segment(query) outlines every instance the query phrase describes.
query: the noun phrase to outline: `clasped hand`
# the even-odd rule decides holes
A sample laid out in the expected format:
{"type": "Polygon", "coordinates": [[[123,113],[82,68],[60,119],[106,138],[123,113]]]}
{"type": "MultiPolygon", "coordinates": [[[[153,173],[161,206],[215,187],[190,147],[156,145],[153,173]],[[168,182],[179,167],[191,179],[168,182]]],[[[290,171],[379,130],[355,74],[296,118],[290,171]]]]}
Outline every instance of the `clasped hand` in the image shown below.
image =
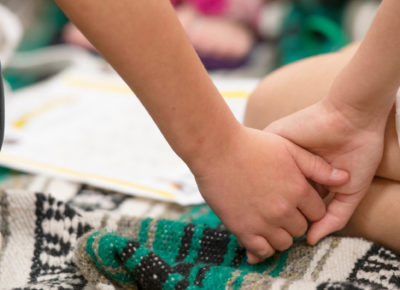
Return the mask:
{"type": "Polygon", "coordinates": [[[293,237],[303,236],[308,227],[308,221],[315,222],[324,217],[326,208],[321,198],[317,192],[310,184],[307,179],[328,186],[337,186],[349,181],[347,172],[337,170],[320,157],[305,150],[284,138],[272,133],[252,129],[240,126],[227,144],[219,144],[224,150],[192,168],[199,188],[206,201],[229,230],[238,237],[238,242],[247,249],[248,263],[257,263],[274,254],[275,250],[283,251],[292,245],[293,237]]]}
{"type": "Polygon", "coordinates": [[[347,223],[358,205],[366,193],[374,176],[382,157],[384,134],[387,116],[382,116],[381,120],[368,121],[372,119],[363,112],[358,115],[352,113],[347,115],[333,106],[325,99],[311,106],[270,124],[264,131],[269,133],[273,132],[320,156],[330,163],[333,167],[343,169],[350,173],[350,181],[341,186],[332,186],[327,189],[335,194],[328,205],[326,214],[318,221],[314,221],[307,234],[307,239],[310,244],[314,244],[323,237],[329,234],[342,229],[347,223]]]}

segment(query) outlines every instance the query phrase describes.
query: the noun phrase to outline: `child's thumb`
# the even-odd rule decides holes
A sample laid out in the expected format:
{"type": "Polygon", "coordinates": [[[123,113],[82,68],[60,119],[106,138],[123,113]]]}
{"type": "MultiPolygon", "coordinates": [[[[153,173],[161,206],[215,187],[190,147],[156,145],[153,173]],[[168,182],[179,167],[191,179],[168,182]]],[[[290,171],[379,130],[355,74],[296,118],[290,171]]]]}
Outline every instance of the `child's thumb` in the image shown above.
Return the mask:
{"type": "Polygon", "coordinates": [[[339,230],[338,222],[336,217],[329,213],[325,213],[327,214],[320,220],[312,224],[307,234],[307,241],[310,245],[314,245],[320,240],[326,236],[330,234],[339,230]]]}
{"type": "Polygon", "coordinates": [[[345,184],[349,179],[349,174],[347,171],[335,168],[322,158],[298,146],[291,144],[293,146],[288,146],[295,160],[297,165],[304,175],[306,177],[320,184],[328,186],[339,186],[345,184]]]}
{"type": "Polygon", "coordinates": [[[307,234],[307,240],[309,244],[314,245],[321,239],[329,234],[333,233],[340,230],[344,228],[351,217],[355,209],[359,203],[363,195],[364,194],[336,194],[335,196],[329,204],[326,213],[324,217],[318,221],[313,223],[310,228],[307,234]]]}

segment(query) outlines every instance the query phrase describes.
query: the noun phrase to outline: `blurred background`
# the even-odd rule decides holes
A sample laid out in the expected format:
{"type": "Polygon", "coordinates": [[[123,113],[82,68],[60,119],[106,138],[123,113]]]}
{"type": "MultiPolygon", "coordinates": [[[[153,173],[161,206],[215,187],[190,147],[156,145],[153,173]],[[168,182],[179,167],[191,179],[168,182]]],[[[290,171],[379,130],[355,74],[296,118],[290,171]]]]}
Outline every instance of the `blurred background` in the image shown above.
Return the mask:
{"type": "MultiPolygon", "coordinates": [[[[242,77],[261,77],[279,66],[313,55],[337,50],[350,42],[360,40],[366,31],[376,11],[380,1],[376,0],[171,0],[176,10],[177,14],[189,37],[207,69],[214,75],[242,77]]],[[[68,66],[82,51],[96,56],[96,50],[58,8],[52,0],[0,0],[0,55],[7,83],[14,90],[44,79],[68,66]],[[77,49],[70,49],[72,45],[77,49]]]]}
{"type": "MultiPolygon", "coordinates": [[[[6,125],[4,145],[0,155],[0,181],[6,178],[9,168],[42,176],[50,176],[126,193],[175,202],[186,205],[202,202],[195,181],[186,166],[173,152],[137,98],[80,32],[65,16],[51,0],[0,0],[0,58],[4,71],[6,95],[6,125]]],[[[360,40],[367,30],[378,8],[379,1],[375,0],[171,0],[178,17],[215,84],[238,120],[242,122],[247,99],[261,78],[278,67],[309,56],[335,51],[351,42],[360,40]]]]}

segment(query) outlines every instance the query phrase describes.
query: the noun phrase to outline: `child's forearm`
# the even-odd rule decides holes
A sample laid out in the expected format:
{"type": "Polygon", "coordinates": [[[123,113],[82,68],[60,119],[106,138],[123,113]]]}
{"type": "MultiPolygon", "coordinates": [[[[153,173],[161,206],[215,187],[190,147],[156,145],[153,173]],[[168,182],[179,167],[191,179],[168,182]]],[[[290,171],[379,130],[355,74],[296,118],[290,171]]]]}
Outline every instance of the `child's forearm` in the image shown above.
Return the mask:
{"type": "Polygon", "coordinates": [[[333,84],[328,99],[339,108],[348,108],[351,113],[355,112],[362,119],[368,119],[372,121],[379,119],[383,116],[385,120],[393,103],[395,94],[400,84],[400,19],[399,15],[400,11],[400,1],[396,0],[384,0],[365,38],[361,44],[357,52],[350,62],[338,76],[333,84]]]}
{"type": "Polygon", "coordinates": [[[292,244],[292,237],[303,235],[307,228],[306,219],[313,221],[322,217],[325,211],[324,205],[318,194],[307,181],[306,176],[316,182],[330,186],[340,185],[348,181],[348,173],[334,169],[324,160],[276,135],[246,128],[238,123],[210,80],[178,21],[168,0],[55,0],[116,69],[141,100],[174,150],[188,165],[194,174],[200,191],[207,202],[221,220],[247,250],[250,262],[255,263],[273,254],[274,249],[285,250],[292,244]]]}
{"type": "Polygon", "coordinates": [[[204,161],[216,154],[215,150],[223,150],[224,144],[239,125],[216,89],[189,42],[175,15],[173,8],[168,0],[146,0],[140,1],[124,0],[112,1],[82,0],[78,2],[67,0],[56,1],[76,25],[80,28],[124,79],[140,99],[176,153],[187,163],[195,163],[197,158],[201,157],[204,161]]]}

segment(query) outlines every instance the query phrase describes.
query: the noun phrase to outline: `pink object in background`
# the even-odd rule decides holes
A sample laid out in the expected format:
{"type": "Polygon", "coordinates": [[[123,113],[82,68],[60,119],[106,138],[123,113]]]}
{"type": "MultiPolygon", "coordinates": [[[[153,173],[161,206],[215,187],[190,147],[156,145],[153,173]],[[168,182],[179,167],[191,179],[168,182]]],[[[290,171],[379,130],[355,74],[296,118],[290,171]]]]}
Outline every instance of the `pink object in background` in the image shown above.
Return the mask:
{"type": "Polygon", "coordinates": [[[221,16],[225,16],[232,19],[245,22],[255,26],[258,20],[258,16],[260,12],[262,5],[264,1],[262,0],[171,0],[171,2],[175,7],[180,5],[184,3],[192,5],[197,11],[204,15],[221,16]]]}
{"type": "Polygon", "coordinates": [[[229,0],[225,14],[229,17],[233,19],[247,23],[255,27],[257,26],[259,15],[263,5],[264,0],[229,0]]]}
{"type": "Polygon", "coordinates": [[[91,51],[96,51],[96,49],[77,27],[71,23],[69,23],[64,27],[63,31],[62,36],[63,34],[63,40],[68,43],[76,45],[91,51]]]}
{"type": "Polygon", "coordinates": [[[206,15],[220,15],[224,13],[227,9],[227,1],[229,0],[170,0],[171,2],[175,7],[181,5],[179,4],[188,3],[191,5],[199,12],[206,15]]]}
{"type": "Polygon", "coordinates": [[[170,0],[173,6],[177,6],[182,3],[182,0],[170,0]]]}
{"type": "Polygon", "coordinates": [[[187,3],[188,2],[194,6],[200,12],[207,15],[221,15],[227,12],[229,0],[187,0],[187,3]]]}

